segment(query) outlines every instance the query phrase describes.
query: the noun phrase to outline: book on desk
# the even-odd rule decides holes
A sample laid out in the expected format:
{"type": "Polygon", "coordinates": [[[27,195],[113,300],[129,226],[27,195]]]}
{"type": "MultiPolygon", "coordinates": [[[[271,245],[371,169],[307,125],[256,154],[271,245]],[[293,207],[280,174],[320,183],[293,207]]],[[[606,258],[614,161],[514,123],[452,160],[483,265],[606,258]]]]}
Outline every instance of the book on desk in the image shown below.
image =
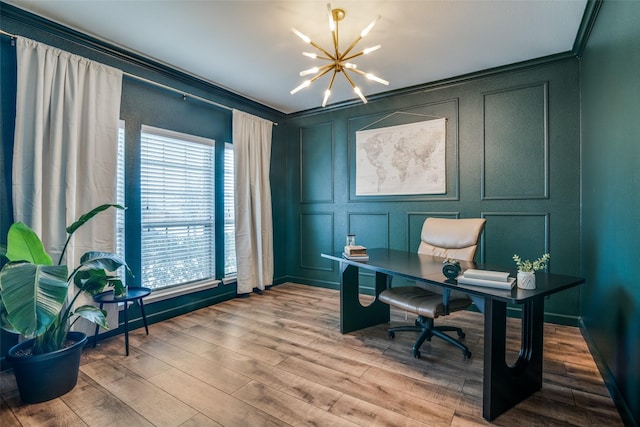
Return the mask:
{"type": "Polygon", "coordinates": [[[457,281],[459,284],[479,286],[487,287],[510,290],[515,285],[515,278],[509,276],[508,272],[493,271],[487,270],[467,269],[462,275],[458,276],[457,281]]]}
{"type": "Polygon", "coordinates": [[[343,257],[350,260],[365,261],[369,261],[369,256],[366,251],[366,247],[358,245],[348,245],[344,247],[343,257]]]}

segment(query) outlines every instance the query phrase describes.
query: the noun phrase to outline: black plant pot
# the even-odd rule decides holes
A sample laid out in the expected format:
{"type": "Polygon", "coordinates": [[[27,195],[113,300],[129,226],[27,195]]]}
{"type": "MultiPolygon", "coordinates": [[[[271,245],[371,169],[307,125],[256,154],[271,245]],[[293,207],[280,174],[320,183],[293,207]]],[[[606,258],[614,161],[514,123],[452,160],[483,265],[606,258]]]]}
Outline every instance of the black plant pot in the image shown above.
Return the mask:
{"type": "Polygon", "coordinates": [[[7,357],[13,368],[21,400],[25,403],[35,403],[47,401],[63,395],[74,388],[77,382],[80,360],[83,347],[87,341],[87,335],[81,332],[69,332],[67,336],[68,340],[77,341],[73,345],[53,352],[32,356],[16,356],[16,352],[32,345],[32,339],[13,346],[8,352],[7,357]]]}

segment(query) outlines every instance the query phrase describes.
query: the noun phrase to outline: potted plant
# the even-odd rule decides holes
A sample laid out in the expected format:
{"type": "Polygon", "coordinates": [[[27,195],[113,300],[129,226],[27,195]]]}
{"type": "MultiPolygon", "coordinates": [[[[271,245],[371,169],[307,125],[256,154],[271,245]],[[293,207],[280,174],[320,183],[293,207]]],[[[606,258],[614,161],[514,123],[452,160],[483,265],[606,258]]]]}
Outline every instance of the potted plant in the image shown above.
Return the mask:
{"type": "Polygon", "coordinates": [[[13,223],[8,232],[6,248],[1,248],[0,252],[8,261],[0,271],[0,323],[3,329],[23,335],[27,340],[16,345],[9,350],[7,357],[13,368],[21,399],[24,403],[34,403],[49,400],[68,392],[76,385],[82,349],[87,340],[86,333],[70,331],[71,326],[81,317],[106,328],[106,312],[92,305],[73,306],[82,292],[92,296],[111,286],[120,291],[123,287],[122,282],[116,277],[108,275],[106,271],[112,272],[123,266],[129,270],[125,262],[115,254],[104,252],[87,252],[80,258],[80,265],[70,273],[62,261],[71,237],[83,225],[99,213],[111,207],[125,209],[120,205],[104,204],[83,215],[75,222],[66,228],[67,239],[57,264],[53,264],[51,256],[47,253],[39,236],[26,225],[20,222],[13,223]]]}
{"type": "Polygon", "coordinates": [[[517,284],[520,289],[535,289],[536,286],[535,281],[535,271],[537,271],[546,268],[548,262],[551,254],[547,253],[534,261],[527,260],[523,261],[519,255],[515,254],[513,255],[513,259],[515,262],[518,270],[517,277],[517,284]]]}

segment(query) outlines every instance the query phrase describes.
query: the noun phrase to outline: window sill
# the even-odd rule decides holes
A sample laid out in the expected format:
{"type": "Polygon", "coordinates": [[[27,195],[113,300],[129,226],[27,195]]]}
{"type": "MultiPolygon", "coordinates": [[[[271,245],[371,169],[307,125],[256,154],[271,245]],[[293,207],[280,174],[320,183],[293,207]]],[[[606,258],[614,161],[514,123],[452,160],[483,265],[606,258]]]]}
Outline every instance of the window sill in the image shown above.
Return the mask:
{"type": "Polygon", "coordinates": [[[221,282],[220,280],[216,280],[210,281],[196,283],[167,289],[153,290],[151,294],[143,300],[146,303],[152,303],[185,295],[192,293],[214,288],[218,287],[221,282]]]}

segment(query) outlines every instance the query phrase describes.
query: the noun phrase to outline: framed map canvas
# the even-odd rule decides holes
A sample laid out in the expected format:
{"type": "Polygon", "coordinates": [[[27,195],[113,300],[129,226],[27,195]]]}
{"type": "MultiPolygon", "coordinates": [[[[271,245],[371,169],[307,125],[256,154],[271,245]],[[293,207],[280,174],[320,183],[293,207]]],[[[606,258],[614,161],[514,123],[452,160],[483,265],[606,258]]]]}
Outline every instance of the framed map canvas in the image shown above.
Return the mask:
{"type": "Polygon", "coordinates": [[[435,194],[446,194],[446,158],[445,154],[446,138],[446,118],[439,119],[356,132],[356,196],[435,194]]]}

